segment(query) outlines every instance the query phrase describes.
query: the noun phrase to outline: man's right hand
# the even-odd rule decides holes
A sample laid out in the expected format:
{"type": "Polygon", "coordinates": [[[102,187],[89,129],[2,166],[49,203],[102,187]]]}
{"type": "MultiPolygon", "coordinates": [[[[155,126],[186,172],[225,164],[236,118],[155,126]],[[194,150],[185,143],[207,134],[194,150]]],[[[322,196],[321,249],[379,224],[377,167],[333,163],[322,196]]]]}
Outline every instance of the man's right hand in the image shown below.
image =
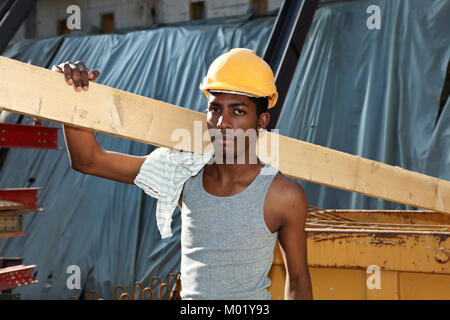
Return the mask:
{"type": "Polygon", "coordinates": [[[87,91],[89,88],[89,81],[95,81],[99,77],[100,73],[98,70],[89,70],[86,66],[83,61],[70,62],[72,61],[67,61],[56,66],[55,64],[52,68],[52,71],[63,73],[65,76],[66,83],[69,85],[74,85],[74,89],[79,92],[82,90],[87,91]]]}

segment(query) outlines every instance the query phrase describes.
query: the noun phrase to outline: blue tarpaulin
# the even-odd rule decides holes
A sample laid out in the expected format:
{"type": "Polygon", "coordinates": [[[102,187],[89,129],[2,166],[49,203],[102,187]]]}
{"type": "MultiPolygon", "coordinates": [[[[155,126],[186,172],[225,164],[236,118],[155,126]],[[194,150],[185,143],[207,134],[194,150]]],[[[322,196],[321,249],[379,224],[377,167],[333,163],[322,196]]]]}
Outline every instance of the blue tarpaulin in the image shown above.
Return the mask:
{"type": "MultiPolygon", "coordinates": [[[[317,11],[294,76],[278,125],[281,134],[433,176],[450,180],[450,109],[448,100],[438,119],[439,103],[450,53],[450,2],[443,0],[424,2],[419,0],[323,2],[317,11]],[[368,29],[366,23],[369,15],[366,10],[369,5],[378,5],[381,10],[381,29],[368,29]]],[[[71,170],[61,131],[58,143],[64,150],[10,149],[0,172],[0,188],[40,186],[39,205],[46,211],[25,215],[24,221],[25,236],[0,240],[0,256],[24,256],[24,264],[38,264],[36,278],[40,283],[14,289],[25,299],[67,299],[72,296],[85,298],[92,288],[106,299],[112,299],[116,285],[124,285],[130,293],[133,282],[139,281],[148,286],[153,276],[165,277],[180,270],[180,217],[178,208],[172,225],[173,237],[162,240],[156,225],[155,213],[156,201],[145,194],[137,187],[82,174],[71,170]],[[69,289],[67,268],[72,265],[79,266],[81,271],[81,289],[69,289]],[[36,178],[30,186],[29,178],[36,178]]],[[[206,107],[204,95],[198,87],[210,63],[219,55],[234,47],[248,47],[262,55],[275,20],[274,15],[253,19],[220,19],[191,24],[180,24],[117,34],[59,37],[40,40],[29,40],[11,44],[3,55],[47,68],[67,60],[83,60],[89,68],[102,71],[97,82],[144,96],[203,112],[206,107]]],[[[301,181],[310,203],[323,208],[380,209],[401,209],[405,206],[301,181]]],[[[155,147],[103,134],[96,134],[99,143],[105,149],[137,155],[147,155],[155,147]]],[[[2,113],[3,121],[19,122],[20,116],[2,113]]],[[[7,75],[0,75],[0,81],[7,81],[7,75]]],[[[61,126],[44,121],[44,125],[61,126]]]]}

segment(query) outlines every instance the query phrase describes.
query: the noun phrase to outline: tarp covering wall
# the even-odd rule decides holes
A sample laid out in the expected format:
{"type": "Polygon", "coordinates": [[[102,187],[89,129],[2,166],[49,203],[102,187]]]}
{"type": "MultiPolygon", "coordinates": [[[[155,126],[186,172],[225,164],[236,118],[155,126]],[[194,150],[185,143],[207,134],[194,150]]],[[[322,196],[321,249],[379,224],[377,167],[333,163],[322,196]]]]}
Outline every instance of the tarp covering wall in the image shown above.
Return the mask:
{"type": "MultiPolygon", "coordinates": [[[[437,123],[437,112],[447,64],[450,58],[450,3],[445,0],[436,0],[425,3],[419,0],[372,1],[350,1],[322,4],[316,13],[279,122],[280,133],[310,142],[450,180],[450,109],[448,100],[437,123]],[[381,8],[381,29],[370,30],[366,27],[367,7],[374,4],[381,8]]],[[[71,169],[65,150],[10,149],[0,172],[0,188],[28,186],[30,176],[36,179],[32,185],[45,187],[39,194],[39,204],[46,212],[28,214],[24,220],[25,236],[0,240],[0,256],[24,256],[24,264],[38,264],[37,284],[15,289],[25,299],[66,299],[71,296],[86,297],[89,290],[94,289],[107,299],[112,298],[114,287],[120,284],[129,289],[136,280],[146,284],[156,275],[163,278],[179,271],[180,253],[180,218],[178,209],[172,227],[175,236],[164,240],[160,239],[155,220],[155,200],[145,195],[137,187],[78,173],[71,169]],[[81,268],[81,289],[69,290],[66,283],[69,275],[66,270],[72,264],[81,268]]],[[[121,34],[58,38],[17,43],[10,47],[3,55],[46,67],[71,59],[84,61],[88,67],[100,69],[99,83],[200,111],[205,111],[205,99],[198,85],[214,58],[234,47],[249,47],[262,54],[274,22],[274,16],[244,21],[170,26],[121,34]]],[[[302,182],[311,203],[324,208],[398,208],[402,206],[312,184],[302,182]]],[[[100,144],[105,149],[144,156],[153,150],[152,146],[96,133],[100,144]]],[[[64,141],[60,131],[59,144],[65,149],[64,141]]],[[[13,122],[18,118],[14,115],[5,120],[13,122]]]]}
{"type": "MultiPolygon", "coordinates": [[[[138,187],[110,181],[92,176],[86,176],[72,170],[65,150],[11,149],[0,173],[0,188],[8,188],[29,186],[28,179],[32,177],[36,179],[32,186],[43,186],[44,190],[39,191],[39,204],[46,212],[27,215],[24,220],[25,236],[0,241],[0,252],[2,256],[23,256],[25,264],[38,264],[37,284],[15,289],[25,299],[67,299],[72,296],[85,298],[92,288],[106,299],[112,299],[114,286],[124,285],[130,293],[132,284],[137,280],[147,286],[153,276],[159,276],[164,281],[168,274],[178,272],[180,260],[180,218],[178,209],[172,226],[175,236],[161,241],[155,218],[156,201],[142,192],[138,187]],[[77,265],[81,270],[81,290],[69,290],[66,283],[71,273],[66,273],[67,267],[77,265]]],[[[101,74],[97,82],[134,93],[165,101],[199,111],[206,110],[205,97],[198,87],[210,64],[218,55],[235,47],[249,47],[261,55],[272,28],[275,16],[226,24],[221,19],[219,24],[192,25],[169,27],[118,34],[75,37],[66,37],[48,67],[60,62],[82,60],[91,68],[99,69],[101,74]]],[[[147,155],[154,147],[140,143],[96,133],[100,145],[105,149],[137,155],[147,155]]],[[[35,59],[41,54],[54,55],[54,53],[41,51],[41,41],[27,43],[30,48],[26,50],[35,59]]],[[[24,53],[18,54],[20,44],[15,44],[14,48],[8,49],[3,55],[29,62],[30,57],[24,53]]],[[[63,134],[59,133],[59,143],[65,149],[63,134]]],[[[44,121],[42,125],[56,125],[44,121]]]]}
{"type": "MultiPolygon", "coordinates": [[[[395,1],[347,1],[327,4],[317,11],[294,76],[286,102],[279,120],[279,128],[281,134],[432,176],[450,180],[450,99],[446,104],[438,120],[438,112],[446,71],[450,58],[450,2],[445,0],[425,2],[419,0],[395,1]],[[380,9],[381,29],[368,29],[366,22],[371,15],[366,12],[370,5],[377,5],[380,9]]],[[[390,209],[405,209],[405,206],[311,183],[303,183],[309,201],[323,208],[390,209]]]]}

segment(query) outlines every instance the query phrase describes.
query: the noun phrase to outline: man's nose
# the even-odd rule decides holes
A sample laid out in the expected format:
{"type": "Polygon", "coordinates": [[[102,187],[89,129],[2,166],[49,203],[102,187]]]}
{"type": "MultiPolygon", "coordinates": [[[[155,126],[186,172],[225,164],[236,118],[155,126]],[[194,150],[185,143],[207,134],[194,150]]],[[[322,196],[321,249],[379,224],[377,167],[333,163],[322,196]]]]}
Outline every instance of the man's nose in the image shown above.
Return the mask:
{"type": "Polygon", "coordinates": [[[230,120],[228,116],[226,114],[222,114],[219,118],[218,120],[217,127],[221,129],[232,129],[232,125],[230,120]]]}

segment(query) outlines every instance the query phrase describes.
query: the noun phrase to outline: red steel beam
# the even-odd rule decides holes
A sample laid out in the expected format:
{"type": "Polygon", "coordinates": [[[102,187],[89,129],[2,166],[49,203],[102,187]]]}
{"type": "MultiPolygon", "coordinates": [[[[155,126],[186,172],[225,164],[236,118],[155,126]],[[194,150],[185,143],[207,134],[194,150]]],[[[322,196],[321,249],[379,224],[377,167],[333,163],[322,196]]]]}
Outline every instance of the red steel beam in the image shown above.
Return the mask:
{"type": "Polygon", "coordinates": [[[21,232],[14,232],[4,233],[0,233],[0,239],[3,238],[9,238],[14,237],[21,236],[25,235],[25,232],[23,231],[19,231],[21,232]]]}
{"type": "Polygon", "coordinates": [[[23,265],[16,266],[0,269],[0,291],[3,291],[30,284],[39,282],[33,278],[33,269],[38,265],[31,265],[27,266],[23,265]]]}
{"type": "Polygon", "coordinates": [[[37,187],[35,188],[14,188],[0,189],[0,200],[4,200],[21,203],[23,204],[25,209],[29,209],[35,211],[41,211],[44,209],[39,208],[38,205],[37,191],[42,189],[42,187],[37,187]]]}
{"type": "Polygon", "coordinates": [[[18,124],[0,123],[0,148],[29,148],[52,149],[58,149],[57,143],[58,131],[58,127],[50,127],[38,125],[26,125],[18,124]]]}

